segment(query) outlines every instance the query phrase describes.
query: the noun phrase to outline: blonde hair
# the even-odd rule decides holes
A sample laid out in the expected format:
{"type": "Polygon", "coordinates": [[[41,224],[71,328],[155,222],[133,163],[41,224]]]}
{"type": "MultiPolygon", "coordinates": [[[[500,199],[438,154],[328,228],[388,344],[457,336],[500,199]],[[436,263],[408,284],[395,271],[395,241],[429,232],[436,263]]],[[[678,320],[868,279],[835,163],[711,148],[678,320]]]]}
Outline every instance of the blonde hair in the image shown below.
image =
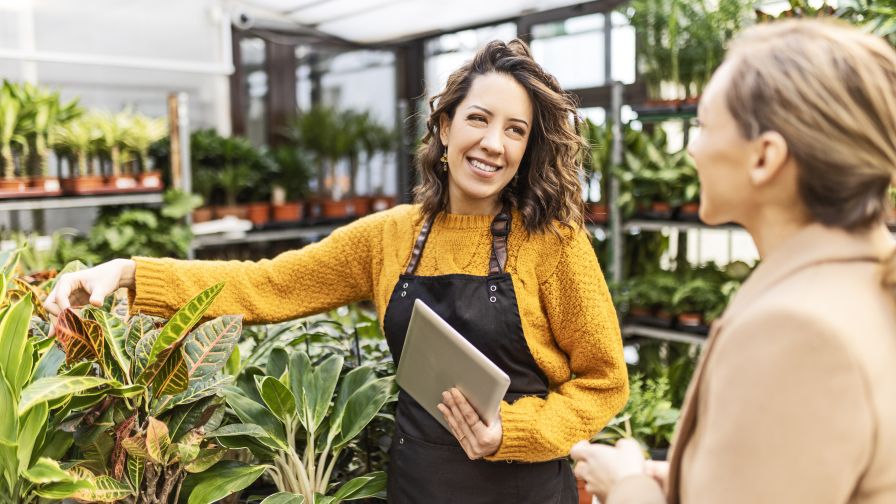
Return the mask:
{"type": "MultiPolygon", "coordinates": [[[[866,229],[883,222],[890,204],[887,190],[896,177],[896,50],[883,40],[839,21],[801,19],[762,24],[745,30],[733,43],[727,57],[734,67],[726,98],[728,107],[744,136],[751,139],[766,131],[775,131],[782,135],[798,167],[800,196],[812,216],[821,223],[851,231],[866,229]]],[[[884,285],[896,295],[896,256],[895,252],[891,257],[881,258],[884,285]]]]}
{"type": "Polygon", "coordinates": [[[728,107],[745,137],[752,139],[767,131],[775,131],[783,136],[799,168],[799,195],[814,219],[826,225],[853,231],[868,228],[882,221],[888,206],[887,191],[896,170],[896,51],[882,39],[838,21],[801,19],[761,24],[745,30],[732,44],[726,59],[734,68],[726,98],[728,107]]]}
{"type": "Polygon", "coordinates": [[[521,161],[516,182],[506,185],[500,197],[503,203],[519,210],[524,228],[531,233],[550,231],[560,233],[557,224],[571,229],[584,226],[581,178],[582,165],[580,153],[586,145],[579,132],[576,102],[572,95],[563,91],[557,80],[534,61],[527,45],[516,38],[509,42],[492,41],[480,49],[472,59],[451,74],[444,89],[429,101],[430,113],[426,123],[426,133],[416,153],[416,166],[419,182],[414,191],[415,201],[420,204],[423,217],[427,219],[448,208],[447,176],[440,161],[444,149],[439,139],[440,120],[443,115],[450,119],[469,91],[476,77],[494,72],[509,75],[526,89],[533,105],[533,124],[525,153],[521,161]]]}

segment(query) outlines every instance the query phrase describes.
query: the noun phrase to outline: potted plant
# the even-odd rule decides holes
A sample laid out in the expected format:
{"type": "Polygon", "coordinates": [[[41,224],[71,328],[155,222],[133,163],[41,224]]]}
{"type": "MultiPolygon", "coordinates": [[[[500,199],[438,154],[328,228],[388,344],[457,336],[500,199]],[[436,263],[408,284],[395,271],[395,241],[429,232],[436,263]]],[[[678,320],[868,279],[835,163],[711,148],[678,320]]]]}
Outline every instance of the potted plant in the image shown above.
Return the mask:
{"type": "Polygon", "coordinates": [[[395,197],[385,195],[382,187],[385,175],[381,169],[378,177],[374,183],[374,171],[373,161],[378,155],[382,156],[392,149],[396,143],[396,134],[390,129],[385,127],[374,121],[370,121],[362,137],[362,141],[368,177],[368,186],[371,190],[370,205],[372,211],[380,211],[390,208],[395,205],[395,197]]]}
{"type": "Polygon", "coordinates": [[[70,177],[62,180],[62,187],[65,192],[71,194],[87,194],[102,190],[104,186],[104,179],[99,173],[98,167],[91,161],[98,133],[93,122],[88,115],[73,120],[63,124],[56,124],[54,133],[55,147],[59,156],[68,158],[70,177]]]}
{"type": "Polygon", "coordinates": [[[239,387],[228,387],[226,396],[229,407],[242,423],[225,426],[209,433],[227,447],[249,449],[258,460],[269,464],[268,473],[280,492],[271,497],[314,503],[326,502],[337,503],[347,500],[381,495],[385,489],[385,473],[381,472],[360,475],[336,488],[331,481],[342,454],[385,404],[395,399],[395,389],[392,376],[379,378],[369,366],[359,366],[342,375],[344,363],[342,355],[331,355],[313,365],[309,356],[303,350],[278,348],[272,351],[265,369],[245,368],[250,378],[238,381],[239,387]]]}
{"type": "Polygon", "coordinates": [[[98,152],[108,161],[110,169],[109,174],[106,178],[106,185],[111,188],[126,190],[138,188],[138,180],[134,177],[123,172],[123,142],[131,126],[130,115],[125,113],[116,114],[108,113],[94,113],[92,116],[98,135],[96,139],[98,152]]]}
{"type": "Polygon", "coordinates": [[[273,218],[274,222],[295,222],[302,220],[304,206],[302,200],[307,195],[309,182],[311,175],[310,163],[307,156],[301,148],[291,145],[284,145],[271,150],[267,154],[273,165],[274,185],[271,194],[273,218]]]}
{"type": "Polygon", "coordinates": [[[196,223],[203,222],[210,220],[214,217],[214,206],[211,204],[212,200],[212,195],[216,185],[217,179],[215,172],[211,168],[201,165],[194,165],[192,173],[192,186],[194,193],[198,194],[202,199],[203,205],[192,211],[192,221],[196,223]]]}
{"type": "Polygon", "coordinates": [[[31,175],[28,186],[45,196],[59,194],[61,187],[58,177],[50,177],[50,148],[54,143],[54,125],[63,123],[81,115],[82,111],[77,104],[77,99],[62,105],[58,92],[49,92],[39,87],[26,83],[22,87],[22,93],[26,97],[25,101],[29,104],[31,119],[31,127],[25,135],[29,153],[28,160],[28,170],[31,175]]]}
{"type": "Polygon", "coordinates": [[[608,219],[608,208],[607,204],[610,160],[610,147],[612,143],[612,131],[608,122],[600,126],[593,123],[586,118],[581,125],[581,133],[590,148],[583,153],[583,165],[585,177],[586,195],[586,218],[596,224],[605,224],[608,219]],[[599,194],[597,200],[592,200],[594,178],[597,178],[599,194]]]}
{"type": "Polygon", "coordinates": [[[325,217],[343,217],[347,215],[349,206],[343,199],[345,188],[342,179],[337,176],[337,162],[347,154],[351,140],[344,121],[344,115],[329,107],[316,106],[298,115],[291,125],[287,135],[294,145],[302,148],[311,155],[317,170],[315,196],[308,198],[309,213],[312,218],[325,217]]]}
{"type": "Polygon", "coordinates": [[[19,88],[10,82],[4,80],[0,92],[0,157],[3,167],[3,176],[0,180],[0,190],[13,193],[24,192],[26,185],[24,179],[16,176],[17,160],[22,156],[16,156],[17,151],[21,152],[22,146],[25,145],[23,133],[24,122],[22,97],[19,88]]]}
{"type": "Polygon", "coordinates": [[[141,187],[147,189],[158,190],[162,188],[161,172],[150,165],[151,158],[149,154],[150,147],[168,134],[167,120],[163,118],[151,118],[138,114],[130,114],[129,123],[126,131],[122,138],[122,142],[135,157],[140,169],[137,178],[141,187]]]}

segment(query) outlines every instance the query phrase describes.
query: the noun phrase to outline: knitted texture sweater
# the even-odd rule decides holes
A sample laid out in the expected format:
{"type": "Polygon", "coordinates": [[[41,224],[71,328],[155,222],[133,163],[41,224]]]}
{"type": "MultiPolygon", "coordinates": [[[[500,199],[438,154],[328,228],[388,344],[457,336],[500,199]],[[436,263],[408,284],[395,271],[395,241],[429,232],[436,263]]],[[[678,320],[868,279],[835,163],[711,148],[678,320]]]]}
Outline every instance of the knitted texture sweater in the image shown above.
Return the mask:
{"type": "MultiPolygon", "coordinates": [[[[528,234],[521,224],[521,214],[514,212],[508,243],[507,271],[512,277],[525,339],[535,361],[550,382],[547,398],[527,397],[501,405],[503,440],[497,452],[486,459],[537,462],[566,456],[574,442],[592,437],[624,406],[628,396],[627,377],[617,316],[587,231],[562,229],[560,238],[552,233],[528,234]]],[[[199,291],[224,280],[225,287],[206,315],[244,314],[246,323],[278,322],[322,312],[356,301],[373,299],[381,322],[395,284],[406,267],[423,221],[417,205],[403,205],[362,218],[336,230],[322,241],[257,262],[225,261],[190,261],[136,257],[136,286],[130,311],[169,317],[199,291]]],[[[492,216],[442,214],[435,221],[415,274],[429,276],[458,273],[487,276],[492,239],[489,229],[492,216]]]]}

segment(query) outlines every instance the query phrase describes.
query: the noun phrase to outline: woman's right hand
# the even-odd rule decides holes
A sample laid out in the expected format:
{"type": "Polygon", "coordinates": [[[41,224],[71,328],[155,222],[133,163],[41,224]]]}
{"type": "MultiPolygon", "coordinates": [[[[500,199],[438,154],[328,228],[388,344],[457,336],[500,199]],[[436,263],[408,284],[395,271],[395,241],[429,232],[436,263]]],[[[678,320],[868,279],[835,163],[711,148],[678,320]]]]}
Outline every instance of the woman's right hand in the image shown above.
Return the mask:
{"type": "Polygon", "coordinates": [[[58,278],[54,288],[44,301],[44,307],[50,314],[57,316],[64,310],[71,306],[82,306],[88,303],[98,307],[102,306],[106,297],[122,287],[133,288],[135,284],[135,275],[136,263],[130,259],[115,259],[91,268],[62,275],[58,278]]]}

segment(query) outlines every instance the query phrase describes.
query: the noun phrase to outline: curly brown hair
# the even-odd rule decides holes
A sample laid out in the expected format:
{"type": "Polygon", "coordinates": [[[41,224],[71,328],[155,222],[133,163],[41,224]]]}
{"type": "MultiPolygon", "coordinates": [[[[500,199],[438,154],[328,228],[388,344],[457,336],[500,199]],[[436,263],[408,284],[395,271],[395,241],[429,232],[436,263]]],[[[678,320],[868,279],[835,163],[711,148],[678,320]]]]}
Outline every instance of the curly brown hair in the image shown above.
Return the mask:
{"type": "Polygon", "coordinates": [[[519,211],[525,228],[529,233],[550,231],[559,232],[557,223],[570,228],[583,227],[583,208],[581,178],[581,153],[586,144],[580,135],[576,102],[573,96],[563,91],[556,79],[534,61],[527,45],[516,38],[510,42],[492,41],[479,50],[472,59],[451,74],[444,89],[429,101],[430,113],[426,123],[426,133],[415,157],[419,183],[414,189],[415,202],[420,204],[424,220],[448,209],[448,192],[447,175],[441,168],[442,145],[439,139],[439,120],[443,115],[452,120],[457,107],[467,95],[475,79],[479,76],[495,72],[510,76],[526,89],[533,106],[533,123],[529,140],[518,171],[518,182],[507,184],[500,196],[502,202],[519,211]]]}

